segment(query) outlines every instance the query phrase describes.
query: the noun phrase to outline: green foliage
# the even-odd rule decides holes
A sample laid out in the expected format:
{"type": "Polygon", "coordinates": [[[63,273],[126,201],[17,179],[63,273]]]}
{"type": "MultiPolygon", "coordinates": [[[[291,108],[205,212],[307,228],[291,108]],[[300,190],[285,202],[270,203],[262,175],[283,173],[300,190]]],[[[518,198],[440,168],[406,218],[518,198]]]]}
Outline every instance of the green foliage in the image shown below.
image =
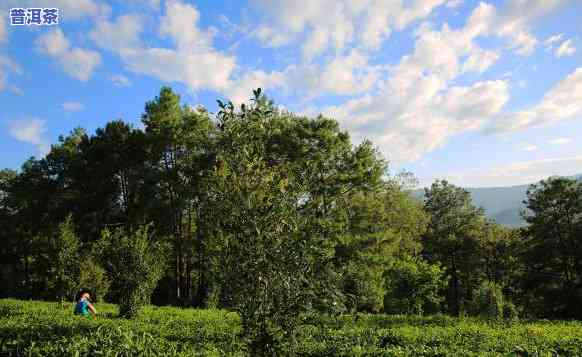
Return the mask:
{"type": "Polygon", "coordinates": [[[168,238],[172,247],[174,258],[169,266],[173,271],[169,274],[173,277],[175,289],[172,301],[182,304],[194,303],[199,306],[204,306],[210,284],[208,280],[209,260],[206,250],[208,244],[204,230],[203,206],[206,192],[202,189],[202,183],[213,163],[214,152],[210,143],[215,129],[208,112],[203,110],[193,110],[188,106],[180,104],[180,96],[167,87],[163,87],[155,99],[146,103],[145,111],[142,116],[149,155],[148,164],[157,187],[152,218],[157,222],[156,228],[168,238]],[[192,275],[197,278],[196,286],[193,286],[192,275]],[[197,293],[194,298],[193,291],[197,293]]]}
{"type": "MultiPolygon", "coordinates": [[[[489,319],[499,319],[504,317],[504,307],[506,304],[501,288],[493,282],[484,281],[474,293],[474,296],[471,304],[469,308],[471,313],[474,315],[483,317],[489,319]]],[[[511,315],[514,312],[510,312],[511,308],[508,308],[507,313],[511,315]]]]}
{"type": "Polygon", "coordinates": [[[420,251],[419,237],[425,232],[427,218],[420,203],[414,200],[405,190],[405,184],[398,181],[400,177],[389,180],[379,187],[370,192],[356,192],[345,202],[347,234],[343,235],[335,247],[335,261],[343,277],[343,291],[347,297],[346,303],[349,310],[357,311],[378,312],[382,310],[385,291],[383,274],[392,261],[398,257],[414,254],[420,251]]]}
{"type": "Polygon", "coordinates": [[[506,301],[505,301],[503,305],[503,317],[505,320],[510,322],[515,321],[519,319],[519,312],[516,306],[512,302],[506,301]]]}
{"type": "Polygon", "coordinates": [[[580,302],[582,295],[582,242],[580,238],[582,233],[582,182],[564,178],[551,178],[542,182],[538,185],[534,185],[528,190],[526,203],[527,209],[523,216],[530,225],[524,230],[525,236],[525,261],[529,269],[523,281],[523,287],[528,293],[527,302],[537,314],[544,316],[554,316],[566,318],[582,318],[582,308],[580,302]]]}
{"type": "MultiPolygon", "coordinates": [[[[242,323],[236,313],[219,310],[182,309],[169,307],[147,307],[136,320],[116,319],[116,305],[103,304],[99,305],[100,319],[87,319],[71,314],[72,306],[63,309],[61,304],[29,301],[0,300],[0,355],[69,356],[137,356],[251,356],[240,336],[242,323]]],[[[338,316],[314,315],[298,328],[295,354],[302,356],[520,356],[582,356],[582,323],[577,321],[535,321],[507,324],[471,318],[460,319],[439,315],[426,317],[373,314],[359,314],[338,316]]]]}
{"type": "Polygon", "coordinates": [[[491,222],[487,222],[482,228],[479,244],[479,260],[481,264],[481,269],[487,280],[492,281],[498,284],[502,287],[515,287],[520,286],[518,282],[521,278],[523,267],[523,262],[520,256],[522,254],[523,242],[519,231],[515,229],[510,229],[491,222]]]}
{"type": "Polygon", "coordinates": [[[117,306],[108,304],[98,304],[99,315],[98,319],[87,319],[73,314],[73,304],[63,308],[61,304],[37,302],[26,302],[14,300],[0,300],[0,356],[20,356],[24,355],[43,356],[172,356],[245,356],[245,346],[237,337],[240,333],[240,320],[236,313],[219,310],[200,310],[163,307],[144,307],[136,320],[117,319],[117,306]]]}
{"type": "Polygon", "coordinates": [[[59,225],[58,233],[55,238],[53,249],[54,251],[55,273],[54,279],[57,290],[57,296],[62,300],[72,300],[78,287],[80,275],[80,268],[81,264],[79,251],[80,245],[79,239],[75,232],[72,217],[68,216],[66,220],[59,225]]]}
{"type": "Polygon", "coordinates": [[[450,277],[447,295],[447,303],[449,312],[458,316],[470,298],[471,292],[478,283],[481,274],[479,261],[481,232],[485,221],[483,210],[474,206],[468,191],[450,184],[446,180],[434,182],[430,189],[425,189],[425,209],[430,216],[427,232],[423,237],[423,248],[429,261],[441,263],[450,277]]]}
{"type": "Polygon", "coordinates": [[[101,302],[103,302],[109,291],[111,283],[104,268],[97,263],[93,257],[89,256],[84,258],[79,262],[81,266],[80,271],[79,286],[82,288],[89,289],[93,295],[91,299],[101,302]]]}
{"type": "Polygon", "coordinates": [[[153,100],[147,102],[142,118],[143,130],[120,120],[111,121],[91,134],[80,127],[61,137],[44,158],[26,160],[20,171],[0,170],[0,295],[40,299],[69,298],[80,285],[93,289],[101,299],[110,287],[107,300],[121,302],[121,315],[132,316],[154,295],[154,303],[186,306],[231,308],[241,312],[244,335],[255,353],[282,353],[295,344],[303,313],[316,311],[336,314],[345,311],[428,313],[443,296],[443,309],[454,315],[474,309],[476,314],[499,316],[499,303],[486,305],[500,288],[515,305],[501,304],[504,315],[580,318],[582,313],[582,184],[555,177],[530,188],[524,214],[529,227],[511,231],[485,219],[482,209],[476,208],[468,191],[439,180],[426,191],[423,205],[408,194],[416,182],[410,173],[389,176],[386,163],[369,140],[355,146],[336,120],[321,116],[308,118],[281,111],[258,89],[250,103],[237,108],[231,103],[219,102],[220,110],[216,119],[207,110],[183,105],[179,95],[165,86],[153,100]],[[437,272],[419,260],[407,259],[422,256],[429,264],[437,263],[449,278],[447,289],[437,294],[437,272]],[[96,255],[79,258],[79,250],[95,246],[96,255]],[[155,229],[155,239],[141,227],[149,221],[155,229]],[[123,227],[113,232],[102,233],[105,227],[123,227]],[[481,285],[493,281],[495,288],[481,285]]]}
{"type": "Polygon", "coordinates": [[[383,278],[383,265],[364,265],[361,259],[358,264],[354,262],[343,267],[342,274],[342,291],[346,296],[346,306],[348,310],[354,312],[358,311],[375,312],[380,312],[383,305],[383,299],[385,294],[385,290],[383,278]]]}
{"type": "Polygon", "coordinates": [[[99,257],[108,271],[113,283],[113,287],[118,297],[120,305],[119,312],[121,317],[133,318],[137,316],[142,306],[150,302],[151,295],[163,273],[165,266],[166,246],[154,241],[149,226],[143,226],[136,231],[128,234],[121,228],[114,231],[104,230],[101,240],[97,244],[96,250],[99,257]]]}
{"type": "MultiPolygon", "coordinates": [[[[208,183],[208,208],[218,252],[218,275],[222,285],[222,299],[240,313],[245,339],[253,355],[283,355],[292,350],[295,342],[295,331],[300,321],[300,313],[311,309],[316,303],[320,295],[328,294],[325,284],[326,265],[330,260],[321,236],[311,230],[310,215],[303,215],[297,204],[308,194],[305,183],[307,179],[298,174],[299,168],[290,163],[272,161],[268,147],[279,118],[269,108],[261,103],[259,89],[255,94],[255,105],[235,111],[232,104],[223,105],[219,114],[220,131],[217,137],[217,164],[208,183]]],[[[320,216],[320,223],[325,221],[326,216],[320,216]]]]}
{"type": "Polygon", "coordinates": [[[384,298],[384,311],[388,313],[397,314],[412,314],[416,315],[433,314],[440,311],[440,306],[443,299],[439,293],[446,287],[446,281],[444,272],[439,265],[434,264],[430,264],[419,258],[403,258],[395,261],[385,274],[385,278],[386,294],[384,298]]]}

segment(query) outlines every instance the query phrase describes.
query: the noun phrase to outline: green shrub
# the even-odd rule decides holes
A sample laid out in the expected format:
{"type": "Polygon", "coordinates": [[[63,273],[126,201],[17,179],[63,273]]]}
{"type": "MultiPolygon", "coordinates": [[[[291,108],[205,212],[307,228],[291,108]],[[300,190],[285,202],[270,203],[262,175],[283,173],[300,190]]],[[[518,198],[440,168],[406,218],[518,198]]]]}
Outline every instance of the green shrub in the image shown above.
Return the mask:
{"type": "Polygon", "coordinates": [[[407,258],[396,261],[385,273],[386,294],[384,298],[384,311],[388,313],[397,314],[412,314],[419,315],[438,312],[443,299],[440,295],[440,291],[445,287],[446,283],[444,276],[444,271],[437,265],[431,264],[418,258],[407,258]]]}
{"type": "Polygon", "coordinates": [[[130,318],[136,317],[141,307],[150,302],[151,295],[157,284],[163,275],[165,266],[166,246],[154,241],[147,225],[130,234],[121,229],[111,232],[107,230],[103,232],[101,240],[97,244],[97,250],[100,257],[110,274],[119,298],[119,316],[130,318]]]}
{"type": "Polygon", "coordinates": [[[99,265],[95,260],[95,259],[90,256],[82,259],[79,282],[79,286],[83,288],[88,289],[93,293],[93,299],[99,302],[103,302],[109,290],[111,283],[104,268],[99,265]]]}
{"type": "Polygon", "coordinates": [[[354,312],[358,311],[373,312],[381,312],[385,293],[382,271],[379,269],[368,268],[362,264],[349,263],[344,269],[342,276],[342,290],[346,297],[346,306],[348,310],[354,312]]]}
{"type": "MultiPolygon", "coordinates": [[[[170,307],[145,307],[135,320],[116,319],[117,306],[103,303],[100,307],[100,318],[93,320],[73,315],[70,309],[63,309],[59,303],[0,299],[0,356],[232,356],[250,356],[242,338],[241,319],[236,313],[213,309],[185,309],[170,307]]],[[[519,322],[510,325],[472,318],[461,319],[440,315],[426,317],[398,315],[366,314],[333,316],[311,312],[307,321],[298,328],[295,352],[300,356],[489,356],[582,356],[582,323],[578,321],[553,321],[519,322]]]]}
{"type": "Polygon", "coordinates": [[[77,288],[80,275],[79,244],[79,239],[75,232],[72,217],[68,216],[64,222],[59,225],[58,232],[53,242],[54,260],[56,270],[53,278],[57,293],[57,297],[63,301],[72,299],[77,288]]]}
{"type": "Polygon", "coordinates": [[[519,315],[517,308],[514,304],[510,302],[506,302],[503,306],[503,318],[508,321],[514,321],[518,319],[519,315]]]}
{"type": "Polygon", "coordinates": [[[484,281],[474,293],[474,297],[469,307],[470,312],[474,315],[490,319],[501,319],[504,315],[504,298],[500,287],[493,282],[484,281]]]}

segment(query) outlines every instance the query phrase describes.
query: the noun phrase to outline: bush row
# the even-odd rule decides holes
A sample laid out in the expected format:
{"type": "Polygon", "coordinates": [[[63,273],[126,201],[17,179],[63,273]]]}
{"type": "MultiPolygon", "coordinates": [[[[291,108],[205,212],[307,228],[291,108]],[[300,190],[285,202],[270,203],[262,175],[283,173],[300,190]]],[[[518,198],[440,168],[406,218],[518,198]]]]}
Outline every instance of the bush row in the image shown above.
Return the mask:
{"type": "MultiPolygon", "coordinates": [[[[241,337],[240,319],[237,314],[221,310],[202,310],[167,307],[147,307],[139,318],[132,321],[117,317],[117,306],[108,304],[99,304],[100,317],[94,320],[72,315],[72,304],[67,304],[10,300],[0,300],[0,355],[15,356],[33,355],[38,356],[135,356],[245,356],[246,352],[241,337]]],[[[475,319],[459,319],[439,315],[427,317],[396,315],[383,315],[323,316],[314,314],[306,317],[299,331],[299,341],[296,354],[300,356],[544,356],[582,356],[582,322],[537,321],[513,323],[494,322],[475,319]]]]}

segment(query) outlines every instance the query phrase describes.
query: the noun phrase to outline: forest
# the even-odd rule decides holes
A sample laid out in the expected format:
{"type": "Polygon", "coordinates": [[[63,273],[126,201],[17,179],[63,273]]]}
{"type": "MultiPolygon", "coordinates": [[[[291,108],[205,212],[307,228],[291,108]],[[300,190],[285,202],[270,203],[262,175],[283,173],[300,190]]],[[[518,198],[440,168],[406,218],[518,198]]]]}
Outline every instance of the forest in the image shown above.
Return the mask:
{"type": "Polygon", "coordinates": [[[71,302],[79,287],[89,288],[98,301],[118,304],[121,317],[136,318],[149,304],[208,309],[223,309],[238,312],[248,350],[272,355],[291,350],[301,325],[311,315],[334,316],[365,314],[470,317],[509,321],[533,319],[582,319],[582,182],[556,176],[529,187],[523,213],[527,226],[509,229],[487,218],[482,208],[474,206],[469,192],[444,180],[435,181],[420,200],[411,193],[417,187],[413,173],[392,173],[388,162],[369,140],[355,145],[334,119],[323,117],[309,118],[281,110],[258,88],[250,102],[239,107],[218,100],[218,113],[185,105],[173,90],[164,86],[157,97],[146,103],[140,128],[118,119],[91,133],[79,127],[60,139],[45,157],[28,159],[19,170],[0,170],[0,298],[8,298],[71,302]]]}

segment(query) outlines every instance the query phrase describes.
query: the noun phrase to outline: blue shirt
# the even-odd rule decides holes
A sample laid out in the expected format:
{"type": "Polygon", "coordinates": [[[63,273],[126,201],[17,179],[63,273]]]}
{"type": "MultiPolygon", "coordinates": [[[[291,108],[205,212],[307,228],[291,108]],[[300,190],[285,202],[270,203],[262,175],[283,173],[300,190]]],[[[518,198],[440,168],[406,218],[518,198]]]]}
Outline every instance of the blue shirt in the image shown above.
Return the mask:
{"type": "Polygon", "coordinates": [[[75,308],[74,313],[79,315],[88,316],[90,315],[89,309],[88,307],[90,303],[89,302],[86,298],[82,298],[76,305],[75,308]]]}

